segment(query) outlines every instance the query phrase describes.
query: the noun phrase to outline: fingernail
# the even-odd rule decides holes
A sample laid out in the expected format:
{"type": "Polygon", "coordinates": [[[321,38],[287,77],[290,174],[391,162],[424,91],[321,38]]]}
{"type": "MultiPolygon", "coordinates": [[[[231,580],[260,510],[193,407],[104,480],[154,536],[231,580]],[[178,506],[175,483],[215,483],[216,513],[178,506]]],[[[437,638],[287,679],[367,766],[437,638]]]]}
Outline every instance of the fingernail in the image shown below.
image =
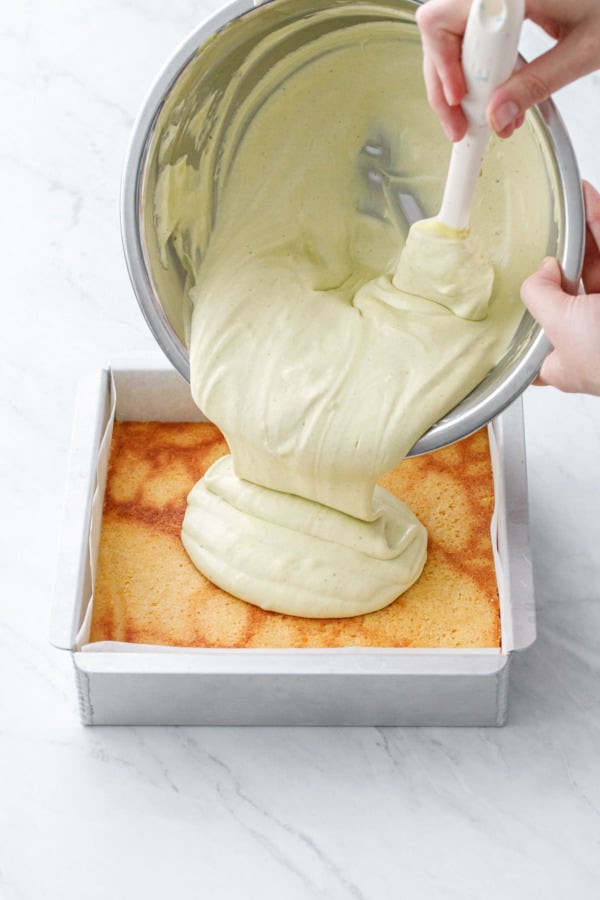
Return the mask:
{"type": "Polygon", "coordinates": [[[455,107],[459,105],[464,98],[464,92],[459,96],[454,85],[443,85],[444,96],[447,103],[450,107],[455,107]]]}
{"type": "Polygon", "coordinates": [[[454,133],[454,129],[447,123],[442,121],[442,127],[446,136],[450,142],[456,140],[454,133]]]}
{"type": "Polygon", "coordinates": [[[499,107],[492,115],[492,123],[493,127],[496,132],[501,132],[517,119],[521,112],[517,104],[513,101],[507,101],[499,107]]]}

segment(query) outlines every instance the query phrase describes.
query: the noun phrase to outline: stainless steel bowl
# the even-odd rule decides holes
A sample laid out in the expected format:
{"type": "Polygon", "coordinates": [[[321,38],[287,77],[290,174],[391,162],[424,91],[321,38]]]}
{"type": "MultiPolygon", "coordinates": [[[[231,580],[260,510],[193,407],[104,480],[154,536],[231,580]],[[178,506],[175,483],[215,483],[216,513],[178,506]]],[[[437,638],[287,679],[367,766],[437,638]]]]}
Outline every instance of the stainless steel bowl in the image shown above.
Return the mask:
{"type": "MultiPolygon", "coordinates": [[[[186,343],[186,330],[190,310],[181,267],[174,253],[166,266],[161,264],[153,220],[153,197],[156,184],[161,133],[179,112],[181,96],[187,97],[181,115],[192,116],[233,79],[247,54],[263,37],[283,35],[274,42],[274,54],[286,53],[286,27],[293,22],[307,22],[300,33],[310,37],[312,13],[328,9],[328,28],[357,17],[413,19],[418,3],[407,0],[381,2],[342,0],[274,0],[255,7],[250,0],[236,0],[198,27],[178,49],[162,71],[147,98],[135,125],[124,173],[121,210],[123,243],[129,272],[141,310],[155,338],[176,369],[189,381],[189,361],[186,343]]],[[[428,452],[463,438],[493,419],[531,384],[551,347],[538,325],[526,311],[504,357],[466,398],[426,432],[411,450],[410,456],[428,452]]],[[[582,268],[585,229],[583,200],[577,163],[567,132],[554,104],[548,100],[531,113],[536,116],[549,163],[548,179],[554,194],[554,215],[557,224],[555,246],[548,247],[548,252],[560,259],[566,286],[575,293],[582,268]]]]}

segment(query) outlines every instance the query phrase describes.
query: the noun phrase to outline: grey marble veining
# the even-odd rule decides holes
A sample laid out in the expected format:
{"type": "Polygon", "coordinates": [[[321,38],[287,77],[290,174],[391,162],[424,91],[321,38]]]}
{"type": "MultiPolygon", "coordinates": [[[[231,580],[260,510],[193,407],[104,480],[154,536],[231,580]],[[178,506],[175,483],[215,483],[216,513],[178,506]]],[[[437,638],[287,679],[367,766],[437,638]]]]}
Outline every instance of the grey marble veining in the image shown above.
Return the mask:
{"type": "MultiPolygon", "coordinates": [[[[513,659],[510,722],[504,729],[80,728],[69,658],[50,647],[46,640],[77,378],[116,352],[155,349],[129,286],[120,246],[118,200],[122,164],[134,116],[155,74],[179,42],[217,4],[159,0],[31,0],[6,6],[0,19],[0,81],[5,137],[0,148],[3,331],[0,377],[3,436],[0,475],[2,485],[0,651],[0,900],[140,898],[287,898],[473,900],[499,897],[594,900],[600,895],[600,473],[600,400],[530,388],[525,401],[533,549],[537,593],[538,639],[533,647],[513,659]]],[[[594,74],[557,97],[585,176],[600,187],[600,79],[594,74]]],[[[530,27],[523,42],[528,56],[547,46],[530,27]]]]}

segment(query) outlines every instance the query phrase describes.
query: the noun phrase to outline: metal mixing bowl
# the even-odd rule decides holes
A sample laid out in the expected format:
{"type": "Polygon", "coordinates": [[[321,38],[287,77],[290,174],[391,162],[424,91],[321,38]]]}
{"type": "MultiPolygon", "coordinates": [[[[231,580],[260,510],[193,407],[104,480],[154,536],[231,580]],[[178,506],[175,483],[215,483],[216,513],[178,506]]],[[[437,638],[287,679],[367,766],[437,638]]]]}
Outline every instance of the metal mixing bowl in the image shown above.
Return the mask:
{"type": "MultiPolygon", "coordinates": [[[[235,0],[195,30],[167,63],[147,98],[136,123],[125,168],[122,195],[122,233],[128,269],[140,307],[155,338],[176,369],[189,381],[189,362],[185,336],[191,305],[184,286],[185,275],[174,252],[165,267],[160,260],[153,218],[153,199],[156,183],[161,139],[178,116],[190,117],[212,102],[236,74],[250,51],[266,36],[275,37],[270,63],[289,48],[286,27],[293,22],[305,22],[294,40],[311,39],[311,13],[328,9],[328,28],[340,27],[349,21],[403,17],[413,22],[418,3],[407,0],[396,0],[393,6],[371,0],[274,0],[255,7],[250,0],[235,0]]],[[[410,455],[428,452],[463,438],[494,418],[532,382],[551,347],[537,324],[526,311],[511,343],[502,359],[467,397],[425,433],[415,445],[410,455]]],[[[585,229],[582,192],[576,159],[562,120],[551,101],[546,101],[533,111],[546,150],[548,183],[553,199],[556,235],[547,253],[557,256],[562,266],[566,288],[576,293],[582,266],[585,229]]],[[[194,152],[194,147],[179,146],[178,152],[194,152]]],[[[252,77],[260,79],[260,69],[252,77]]]]}

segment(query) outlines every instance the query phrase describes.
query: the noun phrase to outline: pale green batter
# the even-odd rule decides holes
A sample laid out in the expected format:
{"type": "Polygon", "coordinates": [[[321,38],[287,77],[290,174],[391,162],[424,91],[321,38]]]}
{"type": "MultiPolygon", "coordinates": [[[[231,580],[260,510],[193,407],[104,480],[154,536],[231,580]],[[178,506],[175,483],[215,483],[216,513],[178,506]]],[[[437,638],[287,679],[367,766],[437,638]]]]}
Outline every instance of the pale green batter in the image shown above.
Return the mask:
{"type": "Polygon", "coordinates": [[[458,231],[449,227],[436,218],[420,220],[411,227],[392,281],[395,289],[439,303],[459,317],[476,321],[486,318],[494,284],[494,270],[492,265],[480,252],[467,229],[458,231]]]}
{"type": "MultiPolygon", "coordinates": [[[[189,343],[192,393],[198,406],[225,433],[232,455],[217,463],[190,494],[182,537],[191,559],[212,581],[239,597],[266,608],[303,616],[352,616],[386,606],[419,577],[426,557],[426,532],[407,508],[374,484],[381,474],[395,467],[424,432],[477,385],[505,351],[523,313],[518,287],[547,252],[551,213],[542,151],[527,125],[507,143],[493,143],[486,158],[472,217],[472,233],[482,256],[495,268],[494,289],[489,305],[460,288],[472,284],[472,274],[458,263],[454,294],[436,303],[399,291],[396,270],[408,227],[390,206],[381,219],[364,213],[369,194],[362,167],[364,144],[380,141],[389,149],[391,180],[416,197],[428,216],[438,210],[450,151],[427,107],[421,80],[420,48],[414,25],[370,22],[323,35],[279,62],[233,113],[221,159],[214,226],[207,226],[210,201],[203,163],[192,166],[185,154],[163,166],[156,193],[156,222],[165,249],[170,241],[186,271],[193,308],[189,343]]],[[[187,126],[199,136],[203,125],[201,117],[187,126]]]]}

